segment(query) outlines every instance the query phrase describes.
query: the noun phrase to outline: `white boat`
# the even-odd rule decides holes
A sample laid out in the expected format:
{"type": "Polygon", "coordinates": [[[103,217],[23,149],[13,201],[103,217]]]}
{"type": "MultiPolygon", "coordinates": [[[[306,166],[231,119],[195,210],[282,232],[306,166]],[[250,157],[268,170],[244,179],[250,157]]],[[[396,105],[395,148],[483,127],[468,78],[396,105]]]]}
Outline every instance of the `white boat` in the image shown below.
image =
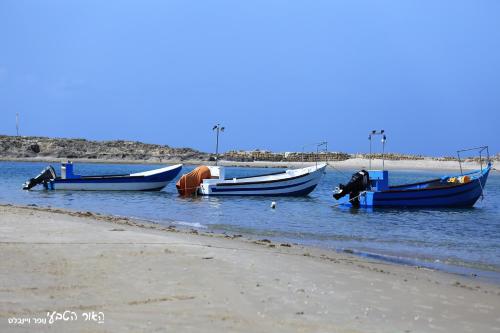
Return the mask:
{"type": "Polygon", "coordinates": [[[70,162],[61,164],[61,177],[57,176],[53,167],[49,166],[45,169],[37,176],[29,180],[23,185],[23,189],[28,190],[41,183],[45,189],[52,190],[74,190],[97,191],[149,191],[160,190],[176,177],[182,168],[182,164],[175,165],[153,170],[143,172],[127,174],[113,175],[82,176],[73,174],[73,164],[70,162]]]}
{"type": "Polygon", "coordinates": [[[207,166],[210,170],[211,178],[203,180],[199,186],[198,193],[204,195],[235,195],[239,196],[243,195],[260,196],[305,196],[312,192],[320,181],[327,164],[318,164],[318,165],[297,169],[255,176],[225,179],[225,167],[217,166],[207,166]]]}

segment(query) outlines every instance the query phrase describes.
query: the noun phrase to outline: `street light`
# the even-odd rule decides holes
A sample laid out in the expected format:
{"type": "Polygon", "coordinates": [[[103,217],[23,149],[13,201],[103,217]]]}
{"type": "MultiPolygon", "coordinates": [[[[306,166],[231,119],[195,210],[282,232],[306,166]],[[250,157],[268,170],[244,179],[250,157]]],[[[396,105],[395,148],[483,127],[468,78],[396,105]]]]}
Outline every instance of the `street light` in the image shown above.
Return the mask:
{"type": "Polygon", "coordinates": [[[218,152],[219,138],[219,134],[220,132],[224,132],[225,128],[219,124],[217,124],[213,126],[213,130],[215,131],[216,129],[216,152],[215,161],[215,165],[217,165],[218,161],[218,152]]]}
{"type": "Polygon", "coordinates": [[[326,141],[322,141],[317,144],[317,152],[316,163],[316,167],[317,169],[317,164],[319,159],[319,155],[320,147],[324,147],[323,150],[325,153],[325,162],[328,163],[327,158],[328,158],[327,154],[328,150],[328,142],[326,141]]]}
{"type": "Polygon", "coordinates": [[[381,143],[382,141],[382,170],[384,170],[385,164],[384,156],[385,150],[385,143],[387,139],[386,140],[385,130],[379,130],[381,131],[373,130],[372,130],[368,138],[370,142],[370,146],[369,165],[369,169],[371,169],[372,149],[372,137],[375,136],[379,135],[382,136],[381,143]]]}
{"type": "Polygon", "coordinates": [[[327,141],[323,141],[318,143],[307,144],[302,146],[301,161],[303,164],[304,162],[304,156],[305,148],[309,146],[316,146],[316,152],[317,150],[316,159],[316,166],[319,159],[319,155],[320,147],[325,147],[321,150],[324,151],[326,154],[328,151],[328,143],[327,141]]]}

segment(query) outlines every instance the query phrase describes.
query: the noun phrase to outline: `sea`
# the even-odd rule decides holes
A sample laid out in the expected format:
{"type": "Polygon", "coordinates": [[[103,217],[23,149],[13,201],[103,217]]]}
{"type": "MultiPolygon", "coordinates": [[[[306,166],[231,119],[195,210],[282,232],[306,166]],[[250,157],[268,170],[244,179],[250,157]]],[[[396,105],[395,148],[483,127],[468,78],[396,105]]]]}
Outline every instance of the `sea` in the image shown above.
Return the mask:
{"type": "MultiPolygon", "coordinates": [[[[181,228],[192,228],[207,232],[225,233],[230,235],[239,234],[254,239],[268,239],[280,242],[293,243],[351,253],[361,256],[399,264],[425,267],[500,283],[500,173],[493,170],[488,179],[483,196],[473,208],[461,209],[356,209],[337,206],[332,196],[332,190],[340,183],[346,183],[356,170],[328,169],[316,189],[307,197],[179,197],[175,187],[176,179],[160,192],[113,192],[49,191],[38,188],[28,191],[21,190],[22,184],[39,173],[48,163],[22,162],[0,162],[0,203],[7,204],[32,205],[80,211],[90,211],[99,213],[143,219],[163,225],[171,225],[181,228]],[[276,202],[276,209],[271,208],[272,201],[276,202]]],[[[114,174],[123,174],[154,169],[156,165],[124,164],[96,164],[75,164],[75,173],[83,175],[114,174]]],[[[446,171],[390,171],[390,185],[421,181],[442,176],[446,171]]],[[[273,168],[226,167],[226,177],[250,176],[282,170],[273,168]]],[[[181,174],[191,171],[195,166],[183,166],[181,174]]],[[[59,173],[57,163],[52,163],[59,173]]]]}

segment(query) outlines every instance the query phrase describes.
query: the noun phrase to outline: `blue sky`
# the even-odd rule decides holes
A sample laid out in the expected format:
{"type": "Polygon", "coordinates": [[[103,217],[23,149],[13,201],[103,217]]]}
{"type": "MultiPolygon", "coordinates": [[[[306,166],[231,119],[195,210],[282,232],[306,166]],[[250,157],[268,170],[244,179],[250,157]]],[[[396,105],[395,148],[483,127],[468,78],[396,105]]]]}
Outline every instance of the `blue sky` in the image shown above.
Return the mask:
{"type": "Polygon", "coordinates": [[[221,138],[221,150],[258,148],[279,151],[298,151],[305,144],[328,139],[330,150],[357,152],[368,150],[367,132],[384,127],[388,134],[387,148],[391,151],[448,156],[461,147],[489,144],[494,152],[500,151],[498,132],[500,121],[500,1],[421,0],[285,1],[43,1],[1,0],[0,5],[0,134],[15,134],[15,113],[21,113],[21,134],[96,139],[123,139],[192,147],[211,152],[215,141],[211,130],[213,123],[220,122],[228,128],[221,138]]]}

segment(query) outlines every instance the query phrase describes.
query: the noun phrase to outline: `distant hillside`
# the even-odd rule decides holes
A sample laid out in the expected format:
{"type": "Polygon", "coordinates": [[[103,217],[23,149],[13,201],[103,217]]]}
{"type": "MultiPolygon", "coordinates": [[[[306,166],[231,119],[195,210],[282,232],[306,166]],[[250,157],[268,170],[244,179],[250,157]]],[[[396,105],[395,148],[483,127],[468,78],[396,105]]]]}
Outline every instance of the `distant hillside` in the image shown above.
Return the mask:
{"type": "MultiPolygon", "coordinates": [[[[167,145],[149,144],[133,141],[116,140],[112,141],[94,141],[83,139],[12,136],[0,135],[0,159],[24,159],[29,160],[76,159],[117,162],[150,162],[148,163],[175,161],[187,161],[198,162],[214,160],[213,154],[205,153],[189,148],[173,148],[167,145]]],[[[231,151],[221,154],[219,158],[226,161],[243,162],[265,161],[274,162],[315,162],[318,158],[317,153],[301,153],[295,152],[281,153],[256,150],[254,151],[231,151]]],[[[391,153],[384,154],[385,160],[418,160],[455,161],[457,157],[426,157],[419,155],[415,155],[391,153]]],[[[319,160],[342,161],[368,158],[369,154],[349,154],[341,152],[320,152],[319,160]]],[[[373,159],[381,158],[382,154],[373,154],[373,159]]],[[[498,153],[493,159],[500,160],[500,156],[498,153]]],[[[468,161],[478,161],[469,157],[468,161]]]]}
{"type": "Polygon", "coordinates": [[[6,159],[39,158],[76,159],[115,160],[159,162],[167,160],[208,160],[211,155],[189,148],[173,148],[167,145],[149,144],[133,141],[125,141],[121,140],[111,141],[92,141],[84,139],[53,138],[43,137],[6,136],[0,135],[0,158],[6,159]]]}

